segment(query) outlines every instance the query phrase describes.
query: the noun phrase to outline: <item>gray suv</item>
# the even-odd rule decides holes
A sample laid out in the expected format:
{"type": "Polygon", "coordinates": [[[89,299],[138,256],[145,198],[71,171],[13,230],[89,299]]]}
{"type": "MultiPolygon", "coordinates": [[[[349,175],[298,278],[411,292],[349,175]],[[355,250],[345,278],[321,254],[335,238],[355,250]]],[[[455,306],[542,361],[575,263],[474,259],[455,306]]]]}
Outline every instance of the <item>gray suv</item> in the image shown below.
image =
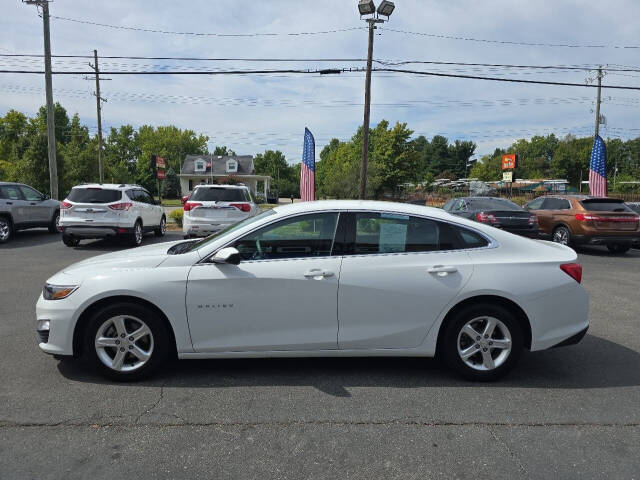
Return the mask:
{"type": "Polygon", "coordinates": [[[47,227],[50,233],[57,233],[60,215],[60,202],[51,199],[29,186],[16,183],[0,182],[0,243],[6,243],[17,230],[42,227],[47,227]]]}

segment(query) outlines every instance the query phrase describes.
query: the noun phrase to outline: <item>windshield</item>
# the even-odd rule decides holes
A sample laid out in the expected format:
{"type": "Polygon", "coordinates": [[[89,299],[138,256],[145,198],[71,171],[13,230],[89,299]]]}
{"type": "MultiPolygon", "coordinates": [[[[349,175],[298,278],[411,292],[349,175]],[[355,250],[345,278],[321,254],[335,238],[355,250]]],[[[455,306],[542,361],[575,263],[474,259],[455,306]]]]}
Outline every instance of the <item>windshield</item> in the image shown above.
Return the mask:
{"type": "Polygon", "coordinates": [[[97,188],[73,188],[67,197],[68,200],[77,203],[109,203],[117,201],[121,199],[122,195],[121,191],[117,190],[97,188]]]}
{"type": "Polygon", "coordinates": [[[263,212],[253,217],[250,217],[238,223],[226,228],[192,244],[191,244],[189,249],[184,251],[193,251],[207,245],[228,233],[238,230],[244,227],[276,213],[272,208],[263,212]]]}
{"type": "Polygon", "coordinates": [[[473,210],[497,210],[516,211],[520,211],[523,209],[516,204],[508,200],[500,199],[492,199],[489,198],[485,199],[470,199],[469,202],[473,210]]]}
{"type": "Polygon", "coordinates": [[[234,188],[206,187],[202,187],[200,188],[196,188],[190,198],[190,201],[210,201],[237,202],[235,201],[245,202],[246,198],[244,197],[242,189],[234,188]]]}

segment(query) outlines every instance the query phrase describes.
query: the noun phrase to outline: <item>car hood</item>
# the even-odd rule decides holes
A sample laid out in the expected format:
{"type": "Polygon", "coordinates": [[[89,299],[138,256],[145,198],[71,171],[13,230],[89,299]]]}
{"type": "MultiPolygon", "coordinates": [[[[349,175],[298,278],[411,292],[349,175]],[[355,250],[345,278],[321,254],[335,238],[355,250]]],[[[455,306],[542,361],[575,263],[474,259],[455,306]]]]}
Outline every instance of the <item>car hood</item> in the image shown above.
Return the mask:
{"type": "Polygon", "coordinates": [[[105,274],[110,271],[117,270],[144,269],[155,268],[172,256],[166,252],[174,245],[183,242],[184,240],[179,241],[168,242],[130,249],[96,256],[73,264],[63,269],[60,273],[68,277],[73,277],[75,281],[79,281],[88,276],[94,276],[101,273],[105,274]]]}

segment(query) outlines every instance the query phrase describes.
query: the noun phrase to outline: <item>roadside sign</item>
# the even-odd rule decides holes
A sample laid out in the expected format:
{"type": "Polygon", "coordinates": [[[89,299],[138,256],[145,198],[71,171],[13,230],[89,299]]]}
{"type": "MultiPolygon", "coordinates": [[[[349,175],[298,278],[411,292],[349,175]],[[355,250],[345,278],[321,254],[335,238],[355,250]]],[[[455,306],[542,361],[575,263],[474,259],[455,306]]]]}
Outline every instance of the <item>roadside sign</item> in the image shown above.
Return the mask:
{"type": "Polygon", "coordinates": [[[164,179],[165,177],[165,171],[162,169],[158,169],[157,172],[157,178],[160,179],[164,179]]]}
{"type": "Polygon", "coordinates": [[[166,165],[165,159],[162,157],[156,156],[155,158],[156,164],[156,168],[161,169],[165,169],[166,165]]]}
{"type": "Polygon", "coordinates": [[[503,182],[507,183],[511,183],[513,180],[513,171],[509,170],[511,171],[504,171],[503,174],[503,182]]]}
{"type": "Polygon", "coordinates": [[[506,154],[502,156],[502,170],[513,169],[517,168],[516,167],[516,154],[506,154]]]}

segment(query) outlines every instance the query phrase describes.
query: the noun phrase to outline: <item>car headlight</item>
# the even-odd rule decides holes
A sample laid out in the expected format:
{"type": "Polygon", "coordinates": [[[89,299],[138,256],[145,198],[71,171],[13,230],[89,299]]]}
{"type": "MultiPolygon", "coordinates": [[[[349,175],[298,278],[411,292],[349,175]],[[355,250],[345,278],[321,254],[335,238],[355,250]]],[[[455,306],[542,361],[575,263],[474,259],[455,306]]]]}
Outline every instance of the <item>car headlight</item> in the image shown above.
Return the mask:
{"type": "Polygon", "coordinates": [[[67,297],[73,293],[79,286],[73,285],[69,285],[63,286],[57,285],[45,284],[43,291],[43,298],[47,300],[56,300],[63,299],[67,297]]]}

